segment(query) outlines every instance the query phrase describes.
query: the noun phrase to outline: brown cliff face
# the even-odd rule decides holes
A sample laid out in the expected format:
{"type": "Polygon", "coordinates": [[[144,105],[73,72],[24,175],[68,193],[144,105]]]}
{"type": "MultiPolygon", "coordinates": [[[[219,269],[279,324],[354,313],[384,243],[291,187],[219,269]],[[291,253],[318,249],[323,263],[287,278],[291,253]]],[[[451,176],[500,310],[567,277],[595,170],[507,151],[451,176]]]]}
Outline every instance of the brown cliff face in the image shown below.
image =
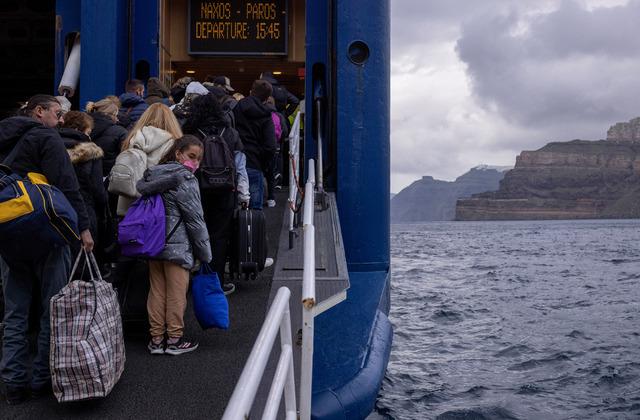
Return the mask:
{"type": "Polygon", "coordinates": [[[622,123],[618,123],[614,125],[608,130],[607,135],[607,140],[610,141],[632,143],[640,143],[640,118],[635,118],[628,122],[622,123]]]}
{"type": "Polygon", "coordinates": [[[514,169],[506,173],[498,191],[474,195],[471,199],[458,200],[456,208],[456,220],[513,220],[538,219],[640,218],[640,141],[612,140],[589,141],[575,140],[562,143],[551,143],[536,151],[524,151],[517,158],[514,169]]]}

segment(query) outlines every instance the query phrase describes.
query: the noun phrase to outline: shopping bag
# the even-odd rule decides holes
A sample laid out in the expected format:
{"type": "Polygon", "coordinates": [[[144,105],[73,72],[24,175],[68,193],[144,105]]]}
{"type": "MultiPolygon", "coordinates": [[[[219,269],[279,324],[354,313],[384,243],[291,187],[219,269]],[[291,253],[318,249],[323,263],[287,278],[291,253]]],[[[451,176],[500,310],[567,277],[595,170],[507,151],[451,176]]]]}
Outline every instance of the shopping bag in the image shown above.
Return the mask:
{"type": "Polygon", "coordinates": [[[51,299],[50,308],[51,335],[50,342],[50,366],[54,394],[59,402],[77,401],[107,396],[118,381],[124,369],[125,359],[125,351],[120,312],[116,293],[111,284],[102,280],[95,258],[92,253],[81,250],[72,269],[69,283],[51,299]],[[81,259],[85,263],[84,267],[89,271],[90,281],[74,280],[74,276],[82,278],[82,273],[76,273],[81,259]]]}
{"type": "Polygon", "coordinates": [[[207,264],[202,264],[201,268],[197,275],[193,278],[192,285],[192,292],[194,307],[194,312],[199,323],[203,329],[216,328],[227,330],[229,326],[229,309],[227,300],[221,287],[217,273],[207,264]]]}

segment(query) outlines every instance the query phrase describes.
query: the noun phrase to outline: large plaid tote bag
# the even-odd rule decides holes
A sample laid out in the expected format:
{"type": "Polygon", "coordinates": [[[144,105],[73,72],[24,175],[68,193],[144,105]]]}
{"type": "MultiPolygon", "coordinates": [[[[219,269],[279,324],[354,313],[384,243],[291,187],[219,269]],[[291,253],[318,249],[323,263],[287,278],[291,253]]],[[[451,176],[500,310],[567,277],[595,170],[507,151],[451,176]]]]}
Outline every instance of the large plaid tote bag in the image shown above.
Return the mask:
{"type": "MultiPolygon", "coordinates": [[[[76,401],[107,396],[119,379],[124,369],[125,353],[121,317],[116,293],[111,284],[102,280],[95,258],[92,254],[81,250],[76,260],[70,276],[70,282],[56,295],[51,299],[50,306],[51,337],[50,346],[50,365],[54,394],[59,402],[76,401]],[[84,259],[84,267],[88,268],[91,281],[73,280],[81,260],[84,259]]],[[[76,278],[83,278],[84,270],[76,278]]]]}

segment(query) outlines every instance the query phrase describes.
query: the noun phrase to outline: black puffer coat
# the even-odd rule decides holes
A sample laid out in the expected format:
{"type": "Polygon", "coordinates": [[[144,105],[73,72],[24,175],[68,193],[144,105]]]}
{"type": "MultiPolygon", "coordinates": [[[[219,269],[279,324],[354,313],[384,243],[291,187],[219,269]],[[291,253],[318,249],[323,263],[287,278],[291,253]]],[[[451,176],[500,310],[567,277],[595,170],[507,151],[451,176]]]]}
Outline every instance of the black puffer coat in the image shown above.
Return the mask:
{"type": "Polygon", "coordinates": [[[249,96],[239,101],[237,106],[233,110],[236,122],[236,128],[239,134],[244,147],[244,152],[246,156],[248,168],[264,171],[268,168],[273,159],[276,149],[275,129],[271,116],[271,110],[255,96],[249,96]]]}
{"type": "Polygon", "coordinates": [[[116,157],[120,153],[122,144],[127,136],[127,130],[113,121],[108,115],[97,112],[91,114],[94,120],[94,128],[91,134],[92,140],[104,151],[104,156],[102,159],[102,174],[104,177],[108,176],[115,162],[116,157]]]}
{"type": "Polygon", "coordinates": [[[204,262],[210,262],[212,258],[209,236],[204,219],[198,182],[194,175],[184,166],[176,162],[157,165],[147,170],[142,180],[138,181],[137,188],[141,195],[162,194],[166,218],[166,229],[167,235],[175,229],[174,233],[166,244],[164,249],[157,259],[169,261],[189,270],[195,267],[195,259],[204,262]]]}
{"type": "Polygon", "coordinates": [[[102,158],[104,154],[101,148],[91,141],[89,137],[83,133],[77,130],[66,128],[61,128],[59,132],[63,140],[71,161],[74,167],[79,184],[82,197],[86,208],[90,223],[90,229],[93,236],[97,237],[97,214],[101,214],[107,201],[107,194],[102,179],[102,158]]]}
{"type": "Polygon", "coordinates": [[[46,127],[31,117],[11,117],[0,121],[0,161],[9,156],[14,148],[18,147],[17,153],[10,162],[6,162],[11,169],[21,176],[26,176],[28,172],[36,172],[44,175],[50,184],[55,186],[62,191],[78,215],[78,227],[81,232],[89,227],[89,221],[83,200],[79,190],[78,181],[63,142],[57,130],[46,127]]]}

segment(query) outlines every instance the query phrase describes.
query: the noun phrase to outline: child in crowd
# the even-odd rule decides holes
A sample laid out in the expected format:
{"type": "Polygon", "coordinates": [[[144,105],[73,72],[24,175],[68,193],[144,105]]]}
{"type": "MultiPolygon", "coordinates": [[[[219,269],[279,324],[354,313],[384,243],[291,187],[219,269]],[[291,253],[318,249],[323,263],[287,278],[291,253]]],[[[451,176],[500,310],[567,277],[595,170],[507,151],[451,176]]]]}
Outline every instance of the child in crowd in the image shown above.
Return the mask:
{"type": "Polygon", "coordinates": [[[164,155],[159,164],[147,170],[142,180],[137,183],[137,189],[143,196],[161,193],[165,208],[167,240],[164,250],[156,259],[149,262],[150,276],[150,290],[147,303],[151,338],[148,347],[151,354],[166,354],[177,355],[192,351],[198,347],[198,343],[184,338],[184,314],[187,302],[186,296],[189,283],[189,271],[196,267],[197,261],[207,263],[211,261],[212,257],[208,233],[204,219],[198,182],[193,173],[198,167],[203,154],[203,143],[195,136],[187,135],[176,140],[170,150],[164,155]]]}

